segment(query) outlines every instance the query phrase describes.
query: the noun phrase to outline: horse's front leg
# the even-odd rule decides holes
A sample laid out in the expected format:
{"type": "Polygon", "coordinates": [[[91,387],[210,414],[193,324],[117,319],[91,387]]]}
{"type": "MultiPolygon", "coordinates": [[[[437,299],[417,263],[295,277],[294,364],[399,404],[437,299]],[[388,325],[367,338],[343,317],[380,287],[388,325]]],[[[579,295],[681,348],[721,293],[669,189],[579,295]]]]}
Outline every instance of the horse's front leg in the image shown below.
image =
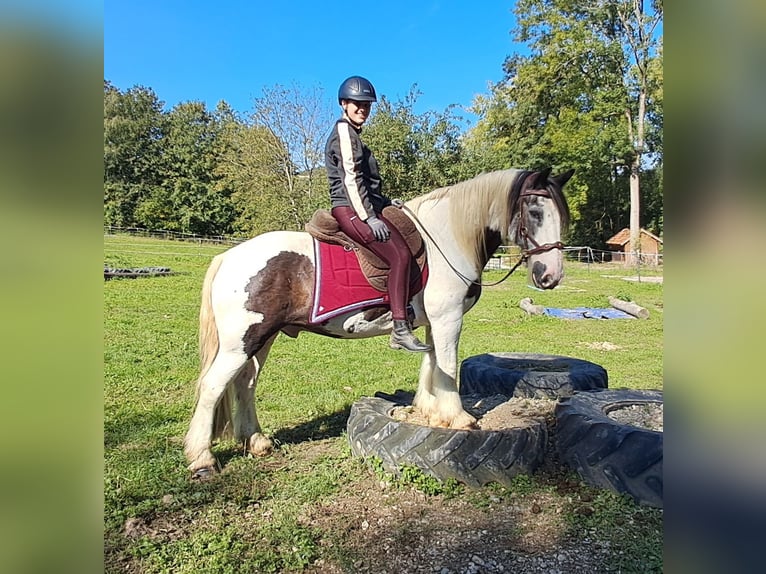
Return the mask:
{"type": "Polygon", "coordinates": [[[443,317],[436,321],[432,321],[427,331],[427,343],[432,345],[434,350],[425,355],[421,364],[418,388],[413,403],[428,419],[430,426],[463,429],[476,428],[476,418],[464,411],[457,385],[457,348],[462,325],[462,314],[451,317],[443,317]]]}

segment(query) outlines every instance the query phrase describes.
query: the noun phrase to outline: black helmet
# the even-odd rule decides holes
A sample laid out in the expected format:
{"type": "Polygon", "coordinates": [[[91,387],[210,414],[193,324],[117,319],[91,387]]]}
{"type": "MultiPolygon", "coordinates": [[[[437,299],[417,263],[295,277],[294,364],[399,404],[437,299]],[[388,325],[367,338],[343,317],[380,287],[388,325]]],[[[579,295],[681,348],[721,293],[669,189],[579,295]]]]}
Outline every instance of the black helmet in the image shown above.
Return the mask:
{"type": "Polygon", "coordinates": [[[375,89],[371,83],[365,78],[358,76],[353,76],[346,79],[341,85],[338,92],[338,100],[340,104],[343,99],[350,100],[374,102],[377,101],[375,89]]]}

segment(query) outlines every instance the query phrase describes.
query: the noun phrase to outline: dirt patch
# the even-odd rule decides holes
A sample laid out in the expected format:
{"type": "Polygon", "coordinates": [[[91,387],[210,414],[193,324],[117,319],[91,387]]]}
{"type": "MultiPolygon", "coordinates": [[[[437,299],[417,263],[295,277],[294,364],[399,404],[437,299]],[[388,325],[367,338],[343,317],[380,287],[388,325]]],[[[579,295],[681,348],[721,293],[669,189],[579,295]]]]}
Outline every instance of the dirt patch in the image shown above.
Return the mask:
{"type": "Polygon", "coordinates": [[[324,558],[316,561],[308,571],[320,573],[354,572],[361,574],[406,572],[410,574],[471,574],[504,572],[582,574],[601,571],[612,550],[610,543],[587,533],[574,531],[565,516],[571,512],[586,514],[592,511],[593,492],[562,476],[549,474],[546,479],[557,486],[534,494],[504,493],[474,500],[467,496],[447,500],[441,497],[429,497],[414,489],[396,488],[371,476],[368,480],[354,484],[353,491],[344,491],[302,517],[305,525],[329,534],[319,542],[328,550],[341,545],[349,563],[341,564],[324,558]]]}
{"type": "Polygon", "coordinates": [[[635,282],[639,282],[654,283],[663,284],[663,276],[630,276],[608,275],[602,275],[603,277],[612,278],[616,278],[628,281],[635,282]]]}
{"type": "Polygon", "coordinates": [[[622,424],[644,428],[655,431],[663,431],[663,403],[643,403],[617,408],[608,412],[608,416],[612,419],[622,424]]]}
{"type": "MultiPolygon", "coordinates": [[[[500,429],[529,424],[530,420],[546,420],[551,438],[543,466],[534,475],[535,488],[506,489],[489,487],[454,498],[428,496],[413,488],[398,487],[372,474],[304,515],[305,524],[327,534],[319,543],[328,550],[334,546],[342,547],[346,562],[321,558],[308,569],[317,573],[392,574],[402,572],[413,574],[486,574],[512,572],[528,574],[590,574],[603,571],[623,549],[614,541],[615,530],[627,529],[620,539],[639,536],[645,519],[650,529],[661,520],[661,511],[652,510],[653,514],[618,517],[604,529],[575,526],[577,519],[585,521],[597,511],[599,489],[587,486],[574,474],[560,464],[554,445],[556,400],[519,398],[495,395],[487,397],[469,396],[462,397],[464,408],[478,418],[479,428],[500,429]]],[[[630,424],[648,426],[656,423],[657,409],[627,407],[613,412],[630,424]]],[[[392,418],[414,424],[426,424],[416,408],[405,406],[392,409],[392,418]]],[[[637,565],[638,571],[659,572],[646,565],[637,565]]]]}
{"type": "Polygon", "coordinates": [[[597,342],[585,343],[586,347],[591,349],[607,351],[613,351],[621,349],[619,346],[607,341],[597,342]]]}

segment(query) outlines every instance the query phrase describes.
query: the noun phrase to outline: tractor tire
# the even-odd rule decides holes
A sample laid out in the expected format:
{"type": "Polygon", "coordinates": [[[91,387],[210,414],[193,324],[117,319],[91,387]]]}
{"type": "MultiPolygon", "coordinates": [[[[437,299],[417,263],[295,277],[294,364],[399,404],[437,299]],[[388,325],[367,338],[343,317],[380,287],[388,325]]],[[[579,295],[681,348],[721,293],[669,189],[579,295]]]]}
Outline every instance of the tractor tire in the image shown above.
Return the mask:
{"type": "Polygon", "coordinates": [[[608,388],[608,376],[606,370],[600,365],[584,360],[563,356],[526,353],[492,353],[468,357],[461,363],[460,374],[460,395],[478,394],[483,395],[501,394],[507,396],[533,398],[556,398],[570,396],[577,391],[603,389],[608,388]]]}
{"type": "Polygon", "coordinates": [[[596,392],[579,392],[568,398],[561,398],[555,409],[556,421],[555,446],[561,461],[574,469],[586,483],[631,496],[638,504],[663,508],[663,432],[621,423],[609,416],[610,412],[629,406],[663,402],[663,391],[621,389],[596,392]]]}
{"type": "Polygon", "coordinates": [[[495,481],[510,488],[513,476],[533,473],[542,463],[548,443],[548,431],[544,420],[530,422],[530,426],[493,430],[459,430],[431,427],[393,420],[391,413],[396,406],[406,406],[412,403],[413,393],[398,391],[393,395],[378,393],[373,397],[362,397],[352,405],[347,425],[348,438],[353,455],[361,457],[378,457],[387,471],[399,477],[401,465],[412,465],[443,482],[452,478],[472,488],[478,488],[495,481]]]}

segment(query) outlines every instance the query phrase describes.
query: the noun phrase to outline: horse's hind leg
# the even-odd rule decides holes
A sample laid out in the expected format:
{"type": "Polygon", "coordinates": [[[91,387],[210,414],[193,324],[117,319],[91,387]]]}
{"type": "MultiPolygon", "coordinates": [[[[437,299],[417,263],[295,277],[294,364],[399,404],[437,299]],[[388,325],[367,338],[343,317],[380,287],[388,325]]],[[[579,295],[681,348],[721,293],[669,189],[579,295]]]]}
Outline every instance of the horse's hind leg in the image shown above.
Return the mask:
{"type": "Polygon", "coordinates": [[[254,395],[258,380],[271,347],[276,337],[276,335],[266,342],[253,358],[237,376],[234,382],[236,393],[236,404],[234,416],[235,438],[254,456],[262,456],[267,454],[274,448],[271,440],[263,434],[258,420],[255,406],[254,395]]]}
{"type": "Polygon", "coordinates": [[[198,395],[195,410],[187,433],[184,440],[184,448],[185,454],[190,463],[188,468],[200,476],[213,471],[216,462],[211,450],[216,412],[220,402],[228,400],[224,395],[230,382],[236,377],[249,361],[244,353],[233,351],[219,351],[208,370],[202,374],[198,386],[198,395]]]}

